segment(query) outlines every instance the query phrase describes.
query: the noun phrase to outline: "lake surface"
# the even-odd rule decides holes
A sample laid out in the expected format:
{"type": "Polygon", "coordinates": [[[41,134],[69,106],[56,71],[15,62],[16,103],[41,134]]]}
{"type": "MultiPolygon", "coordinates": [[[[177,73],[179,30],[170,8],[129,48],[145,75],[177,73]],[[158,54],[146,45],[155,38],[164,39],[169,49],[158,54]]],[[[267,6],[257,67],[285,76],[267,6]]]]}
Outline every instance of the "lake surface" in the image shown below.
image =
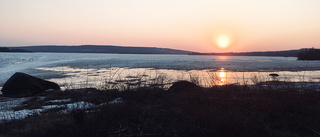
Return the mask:
{"type": "Polygon", "coordinates": [[[0,86],[2,86],[7,79],[16,72],[22,72],[52,81],[57,83],[64,88],[73,88],[94,87],[99,88],[116,83],[123,83],[128,85],[147,84],[170,84],[174,81],[181,80],[193,80],[204,86],[231,84],[252,84],[263,81],[274,80],[269,74],[276,73],[281,75],[275,79],[280,80],[298,82],[306,81],[307,82],[320,82],[320,61],[299,61],[294,57],[270,57],[248,56],[215,56],[181,55],[152,55],[130,54],[102,54],[80,53],[0,53],[0,86]]]}

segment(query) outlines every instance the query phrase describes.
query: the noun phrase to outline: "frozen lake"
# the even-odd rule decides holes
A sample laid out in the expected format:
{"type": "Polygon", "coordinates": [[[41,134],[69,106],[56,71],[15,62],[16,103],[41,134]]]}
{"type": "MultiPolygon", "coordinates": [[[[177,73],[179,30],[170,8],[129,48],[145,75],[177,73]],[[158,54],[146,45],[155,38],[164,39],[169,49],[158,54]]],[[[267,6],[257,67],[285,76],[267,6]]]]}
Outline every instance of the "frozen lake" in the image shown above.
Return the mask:
{"type": "Polygon", "coordinates": [[[159,77],[167,80],[163,83],[169,83],[178,80],[200,80],[200,84],[206,86],[214,84],[251,84],[256,80],[263,81],[270,80],[269,73],[276,73],[280,75],[277,79],[298,82],[304,81],[309,82],[320,82],[320,61],[299,61],[294,57],[269,57],[247,56],[218,56],[172,55],[152,55],[130,54],[101,54],[79,53],[0,53],[0,86],[2,86],[7,79],[16,72],[22,72],[58,83],[61,86],[66,88],[93,87],[101,87],[111,83],[129,81],[133,84],[138,81],[142,82],[159,80],[159,77]]]}

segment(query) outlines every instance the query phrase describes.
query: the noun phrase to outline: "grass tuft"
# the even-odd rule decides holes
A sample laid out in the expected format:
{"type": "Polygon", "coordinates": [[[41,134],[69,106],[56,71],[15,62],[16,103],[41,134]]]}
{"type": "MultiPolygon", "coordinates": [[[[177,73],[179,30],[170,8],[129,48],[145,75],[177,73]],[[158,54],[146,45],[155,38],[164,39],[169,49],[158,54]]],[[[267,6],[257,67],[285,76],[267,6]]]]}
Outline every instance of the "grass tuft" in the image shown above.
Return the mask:
{"type": "Polygon", "coordinates": [[[27,118],[6,123],[2,123],[0,127],[0,132],[1,136],[32,136],[36,137],[45,136],[140,136],[247,136],[319,136],[320,130],[320,92],[310,90],[302,92],[291,88],[282,89],[254,88],[246,86],[233,85],[215,86],[201,90],[196,90],[181,92],[170,92],[162,88],[153,87],[149,88],[146,87],[121,91],[111,90],[83,89],[63,91],[46,92],[26,102],[22,109],[33,108],[38,108],[43,105],[48,105],[50,100],[65,99],[72,99],[66,103],[83,101],[95,104],[104,104],[94,108],[76,110],[68,113],[57,113],[60,111],[50,111],[44,112],[40,115],[34,115],[27,118]],[[123,103],[116,103],[110,104],[106,103],[116,98],[122,98],[123,103]]]}

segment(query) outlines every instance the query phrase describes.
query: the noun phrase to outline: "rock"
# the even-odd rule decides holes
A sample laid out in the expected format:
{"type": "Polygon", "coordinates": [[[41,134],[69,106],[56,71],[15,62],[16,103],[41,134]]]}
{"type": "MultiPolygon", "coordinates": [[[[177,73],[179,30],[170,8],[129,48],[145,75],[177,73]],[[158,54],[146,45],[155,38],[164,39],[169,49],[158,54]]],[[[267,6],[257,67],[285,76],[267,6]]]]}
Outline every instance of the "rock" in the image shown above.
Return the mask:
{"type": "Polygon", "coordinates": [[[276,77],[280,76],[279,75],[275,73],[271,73],[270,75],[269,73],[269,76],[276,77]]]}
{"type": "Polygon", "coordinates": [[[188,81],[177,81],[179,82],[175,82],[168,90],[169,91],[179,92],[184,91],[195,91],[202,90],[202,88],[193,83],[192,83],[188,81]]]}
{"type": "Polygon", "coordinates": [[[59,90],[60,90],[60,86],[55,83],[51,82],[38,78],[34,77],[24,73],[18,72],[17,72],[9,78],[3,86],[2,90],[3,96],[12,97],[23,97],[32,96],[50,89],[59,90]]]}
{"type": "Polygon", "coordinates": [[[275,73],[272,73],[268,75],[271,76],[273,81],[278,81],[277,77],[279,76],[279,75],[275,73]]]}

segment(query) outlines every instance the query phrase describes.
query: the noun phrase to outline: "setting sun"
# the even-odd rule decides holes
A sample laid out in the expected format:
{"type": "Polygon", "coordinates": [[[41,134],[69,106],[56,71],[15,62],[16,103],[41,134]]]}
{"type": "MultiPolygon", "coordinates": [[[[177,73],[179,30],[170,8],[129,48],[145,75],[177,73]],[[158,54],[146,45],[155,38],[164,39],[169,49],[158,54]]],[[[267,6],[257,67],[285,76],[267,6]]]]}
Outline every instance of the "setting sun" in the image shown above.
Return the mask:
{"type": "Polygon", "coordinates": [[[236,40],[236,36],[235,31],[232,27],[221,27],[212,31],[214,32],[211,35],[211,41],[213,45],[217,48],[221,50],[231,50],[234,45],[236,40]]]}
{"type": "Polygon", "coordinates": [[[219,38],[218,36],[217,43],[218,47],[221,48],[227,48],[230,44],[230,39],[228,37],[224,36],[220,36],[219,38]]]}

